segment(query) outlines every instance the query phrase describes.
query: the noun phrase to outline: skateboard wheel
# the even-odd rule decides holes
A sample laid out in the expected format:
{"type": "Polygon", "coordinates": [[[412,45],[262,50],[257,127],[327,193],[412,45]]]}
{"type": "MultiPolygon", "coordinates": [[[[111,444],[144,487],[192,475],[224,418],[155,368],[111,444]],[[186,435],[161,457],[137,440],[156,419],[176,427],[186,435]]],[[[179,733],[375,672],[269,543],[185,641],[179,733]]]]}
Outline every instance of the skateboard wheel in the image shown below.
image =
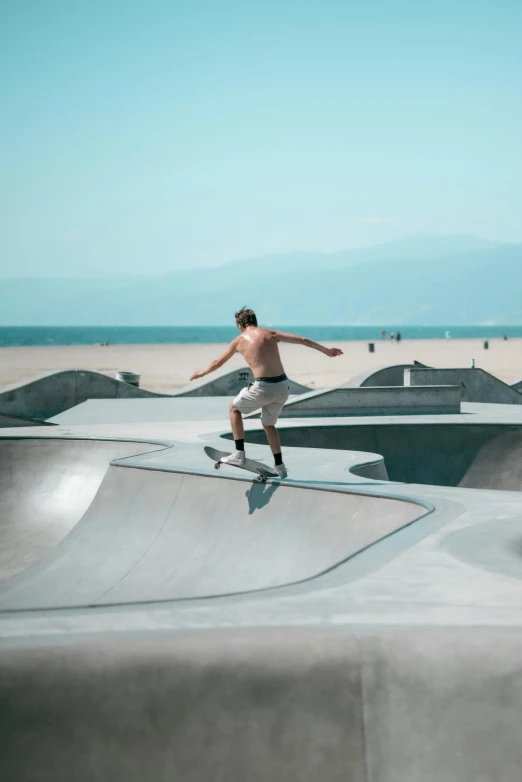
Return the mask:
{"type": "Polygon", "coordinates": [[[256,478],[256,482],[261,483],[262,483],[266,482],[266,478],[260,475],[256,478]]]}
{"type": "Polygon", "coordinates": [[[220,463],[218,462],[214,464],[214,469],[219,470],[220,468],[220,463]]]}

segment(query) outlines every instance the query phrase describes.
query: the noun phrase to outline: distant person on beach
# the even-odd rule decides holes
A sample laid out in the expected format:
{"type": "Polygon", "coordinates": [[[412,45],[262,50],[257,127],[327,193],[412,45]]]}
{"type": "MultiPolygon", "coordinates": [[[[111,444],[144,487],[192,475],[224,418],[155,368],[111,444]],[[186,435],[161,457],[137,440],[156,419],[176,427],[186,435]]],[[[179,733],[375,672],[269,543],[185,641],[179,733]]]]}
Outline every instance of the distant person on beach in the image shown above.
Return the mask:
{"type": "Polygon", "coordinates": [[[396,342],[400,342],[402,338],[401,334],[399,333],[401,332],[397,332],[396,337],[396,342]]]}
{"type": "Polygon", "coordinates": [[[261,421],[274,457],[275,469],[278,476],[284,479],[288,474],[282,459],[280,439],[275,425],[288,398],[290,389],[288,379],[282,364],[278,346],[279,342],[293,343],[315,349],[330,357],[342,356],[342,351],[337,348],[328,348],[307,338],[270,329],[258,327],[256,314],[251,310],[244,307],[235,314],[236,324],[241,333],[237,338],[232,341],[222,355],[211,363],[207,370],[194,372],[190,379],[192,381],[202,377],[220,368],[236,353],[240,353],[252,371],[255,379],[253,383],[243,389],[230,405],[230,418],[235,444],[236,452],[220,461],[237,466],[243,466],[245,462],[243,415],[262,409],[261,421]]]}
{"type": "Polygon", "coordinates": [[[381,335],[381,339],[384,340],[386,336],[386,330],[383,328],[380,333],[381,335]]]}
{"type": "Polygon", "coordinates": [[[390,341],[394,341],[395,339],[395,334],[396,333],[392,332],[390,334],[390,341]]]}

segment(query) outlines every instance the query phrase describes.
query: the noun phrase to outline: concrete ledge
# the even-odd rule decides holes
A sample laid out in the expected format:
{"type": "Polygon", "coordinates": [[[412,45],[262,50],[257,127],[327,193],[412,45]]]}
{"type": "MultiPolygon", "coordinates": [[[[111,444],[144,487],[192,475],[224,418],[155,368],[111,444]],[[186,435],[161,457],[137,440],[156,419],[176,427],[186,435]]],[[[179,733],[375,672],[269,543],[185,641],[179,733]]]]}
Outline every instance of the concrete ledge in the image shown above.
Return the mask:
{"type": "Polygon", "coordinates": [[[460,413],[460,388],[456,386],[442,386],[414,387],[374,387],[329,389],[303,394],[296,399],[291,400],[285,405],[281,417],[346,416],[429,414],[445,414],[460,413]]]}
{"type": "Polygon", "coordinates": [[[51,426],[55,424],[44,421],[5,414],[0,412],[0,428],[24,427],[43,426],[51,426]]]}
{"type": "Polygon", "coordinates": [[[447,385],[461,386],[461,401],[468,402],[502,404],[522,404],[522,394],[496,377],[481,369],[463,368],[434,369],[430,368],[404,369],[404,386],[419,387],[447,385]]]}

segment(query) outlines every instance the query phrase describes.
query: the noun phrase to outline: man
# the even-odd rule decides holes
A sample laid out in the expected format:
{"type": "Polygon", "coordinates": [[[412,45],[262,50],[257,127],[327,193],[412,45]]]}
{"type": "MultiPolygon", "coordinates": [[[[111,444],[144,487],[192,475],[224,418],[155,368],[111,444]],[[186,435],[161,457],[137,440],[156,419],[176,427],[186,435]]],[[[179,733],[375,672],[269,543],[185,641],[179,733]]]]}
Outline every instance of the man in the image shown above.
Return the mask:
{"type": "Polygon", "coordinates": [[[255,380],[253,384],[243,389],[230,405],[230,420],[237,451],[221,461],[232,465],[241,466],[245,463],[243,414],[247,414],[261,408],[261,419],[275,462],[275,470],[278,476],[284,479],[288,474],[282,459],[280,440],[275,424],[289,395],[289,383],[280,358],[278,342],[284,342],[303,345],[320,351],[330,357],[342,355],[342,350],[335,348],[327,348],[309,339],[275,330],[258,327],[256,314],[251,310],[244,307],[235,314],[236,323],[241,333],[227,348],[219,358],[213,361],[205,371],[197,371],[190,377],[191,381],[204,376],[220,368],[236,353],[240,353],[252,370],[255,380]]]}

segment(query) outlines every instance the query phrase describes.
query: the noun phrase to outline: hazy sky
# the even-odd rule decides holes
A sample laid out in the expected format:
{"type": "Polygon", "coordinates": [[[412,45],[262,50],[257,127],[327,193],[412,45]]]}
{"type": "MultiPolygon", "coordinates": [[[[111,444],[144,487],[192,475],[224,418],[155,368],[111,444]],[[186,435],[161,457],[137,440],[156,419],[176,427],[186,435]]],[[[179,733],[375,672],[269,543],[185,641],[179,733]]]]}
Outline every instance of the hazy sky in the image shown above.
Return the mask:
{"type": "Polygon", "coordinates": [[[264,0],[260,2],[216,0],[2,0],[0,7],[0,73],[2,116],[0,123],[0,276],[148,272],[198,265],[213,265],[237,258],[296,250],[334,250],[383,241],[412,233],[472,233],[491,239],[522,241],[522,46],[522,2],[518,0],[314,0],[264,0]]]}

